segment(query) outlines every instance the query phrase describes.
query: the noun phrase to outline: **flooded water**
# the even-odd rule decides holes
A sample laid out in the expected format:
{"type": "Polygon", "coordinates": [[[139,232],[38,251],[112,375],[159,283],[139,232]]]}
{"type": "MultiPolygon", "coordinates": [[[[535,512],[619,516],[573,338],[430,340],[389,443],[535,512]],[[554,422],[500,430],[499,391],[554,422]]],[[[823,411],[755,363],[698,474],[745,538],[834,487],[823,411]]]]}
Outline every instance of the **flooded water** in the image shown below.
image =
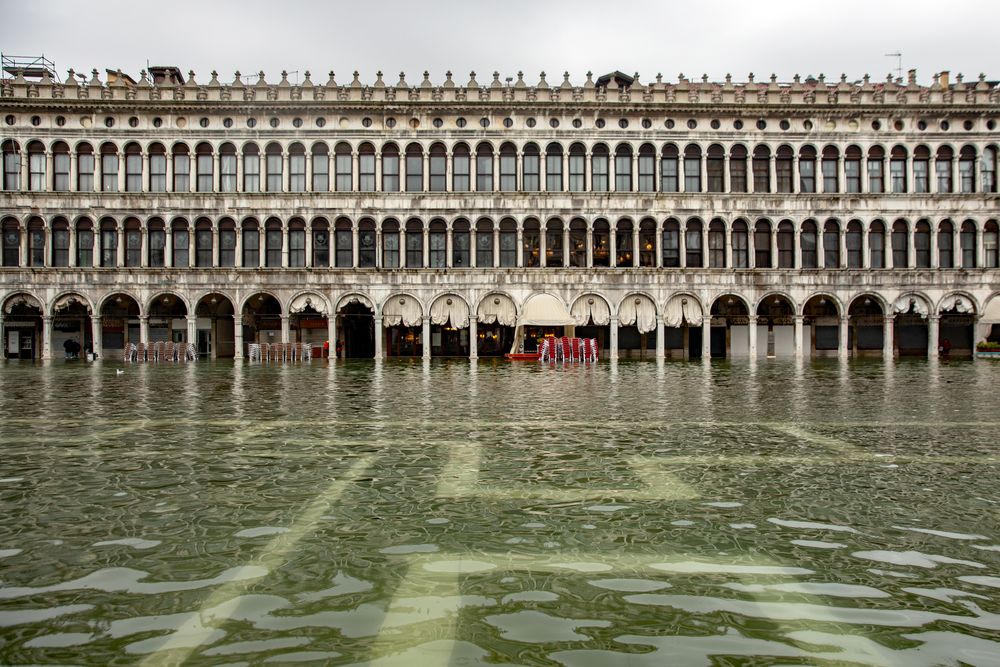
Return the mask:
{"type": "Polygon", "coordinates": [[[0,664],[288,664],[649,666],[735,664],[999,665],[1000,661],[1000,364],[903,362],[727,363],[603,363],[594,368],[419,360],[415,362],[288,366],[64,364],[0,366],[0,664]]]}

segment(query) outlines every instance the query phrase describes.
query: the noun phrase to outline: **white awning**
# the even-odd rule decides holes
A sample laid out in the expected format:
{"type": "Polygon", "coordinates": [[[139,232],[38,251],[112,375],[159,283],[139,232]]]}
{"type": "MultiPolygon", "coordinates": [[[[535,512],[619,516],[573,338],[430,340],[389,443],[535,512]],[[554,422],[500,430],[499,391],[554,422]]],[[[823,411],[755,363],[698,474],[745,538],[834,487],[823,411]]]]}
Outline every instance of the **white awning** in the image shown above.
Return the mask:
{"type": "Polygon", "coordinates": [[[316,294],[302,294],[294,298],[289,306],[290,313],[301,313],[307,308],[311,308],[321,315],[326,315],[326,309],[325,300],[316,294]]]}
{"type": "Polygon", "coordinates": [[[32,295],[25,293],[17,293],[8,298],[5,303],[4,312],[8,314],[12,312],[13,308],[18,305],[24,305],[36,308],[40,311],[42,310],[41,303],[32,295]]]}
{"type": "Polygon", "coordinates": [[[982,318],[980,322],[984,324],[1000,324],[1000,296],[993,298],[987,305],[982,318]]]}
{"type": "Polygon", "coordinates": [[[431,323],[438,325],[445,325],[450,321],[452,327],[458,329],[462,329],[469,326],[469,309],[464,299],[451,295],[444,295],[435,300],[431,307],[430,311],[431,323]]]}
{"type": "Polygon", "coordinates": [[[679,328],[685,323],[690,326],[699,326],[702,324],[703,314],[699,303],[692,297],[684,295],[676,295],[670,299],[666,305],[663,318],[665,327],[672,328],[679,328]]]}
{"type": "Polygon", "coordinates": [[[960,295],[952,295],[944,299],[939,306],[939,313],[949,312],[953,310],[958,313],[966,314],[976,312],[973,304],[966,298],[960,295]]]}
{"type": "Polygon", "coordinates": [[[390,298],[383,307],[383,325],[387,327],[396,326],[402,323],[405,326],[418,326],[422,324],[422,309],[419,303],[410,295],[398,295],[390,298]]]}
{"type": "Polygon", "coordinates": [[[564,304],[555,296],[545,293],[531,295],[525,303],[521,317],[518,321],[518,325],[537,326],[569,326],[577,324],[576,320],[572,317],[564,304]]]}
{"type": "Polygon", "coordinates": [[[517,318],[516,308],[514,303],[508,296],[501,294],[492,294],[483,299],[478,306],[477,315],[478,321],[485,324],[491,324],[495,322],[502,326],[515,326],[517,318]]]}
{"type": "Polygon", "coordinates": [[[891,307],[894,314],[906,314],[911,312],[925,318],[928,317],[929,311],[927,304],[920,298],[910,295],[903,295],[896,300],[891,307]]]}
{"type": "Polygon", "coordinates": [[[592,323],[595,326],[607,326],[610,322],[610,308],[605,299],[599,296],[590,294],[582,296],[575,301],[571,311],[576,325],[585,326],[592,323]]]}
{"type": "Polygon", "coordinates": [[[639,333],[647,333],[656,329],[656,310],[655,305],[651,299],[644,295],[629,295],[622,303],[619,310],[619,321],[622,326],[636,326],[639,333]]]}
{"type": "Polygon", "coordinates": [[[90,309],[86,302],[79,296],[72,294],[67,294],[58,298],[53,305],[52,309],[54,313],[59,313],[77,305],[82,305],[89,313],[90,309]]]}

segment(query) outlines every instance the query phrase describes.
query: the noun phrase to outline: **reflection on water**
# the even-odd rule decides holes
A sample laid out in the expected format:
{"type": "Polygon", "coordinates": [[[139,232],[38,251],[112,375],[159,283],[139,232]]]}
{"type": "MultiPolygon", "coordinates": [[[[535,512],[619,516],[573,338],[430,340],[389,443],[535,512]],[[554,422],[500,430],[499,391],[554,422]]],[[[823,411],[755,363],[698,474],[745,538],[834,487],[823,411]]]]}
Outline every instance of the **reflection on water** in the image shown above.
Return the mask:
{"type": "Polygon", "coordinates": [[[729,364],[639,363],[559,368],[492,362],[411,362],[267,367],[221,364],[123,366],[115,364],[0,365],[0,664],[350,664],[409,665],[544,664],[576,666],[694,664],[743,661],[895,665],[1000,665],[1000,614],[999,365],[855,362],[729,364]]]}

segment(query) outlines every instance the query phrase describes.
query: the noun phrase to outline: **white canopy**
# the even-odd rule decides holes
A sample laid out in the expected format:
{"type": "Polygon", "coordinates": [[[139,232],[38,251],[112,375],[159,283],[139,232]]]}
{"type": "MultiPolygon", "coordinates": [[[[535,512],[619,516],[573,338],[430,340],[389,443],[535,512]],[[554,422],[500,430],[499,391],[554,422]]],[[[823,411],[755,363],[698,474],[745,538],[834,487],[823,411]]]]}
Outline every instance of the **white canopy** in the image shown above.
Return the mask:
{"type": "Polygon", "coordinates": [[[1000,324],[1000,297],[994,297],[987,305],[980,323],[987,324],[1000,324]]]}
{"type": "Polygon", "coordinates": [[[402,324],[406,327],[422,325],[422,309],[418,301],[409,295],[398,295],[390,298],[384,305],[382,310],[383,320],[383,326],[390,327],[402,324]]]}
{"type": "Polygon", "coordinates": [[[576,320],[572,317],[564,304],[555,296],[545,293],[539,293],[529,297],[524,306],[522,314],[518,322],[519,325],[536,326],[568,326],[576,324],[576,320]]]}
{"type": "Polygon", "coordinates": [[[672,328],[679,328],[685,323],[691,326],[700,326],[702,322],[703,314],[699,303],[693,297],[682,295],[674,295],[667,303],[665,308],[663,317],[665,327],[672,328]]]}
{"type": "Polygon", "coordinates": [[[941,313],[954,310],[958,313],[974,313],[975,309],[972,303],[966,298],[960,295],[952,295],[944,299],[941,303],[939,309],[941,313]]]}
{"type": "Polygon", "coordinates": [[[610,322],[610,308],[606,301],[602,297],[595,295],[584,295],[577,299],[572,306],[572,315],[576,325],[585,326],[592,322],[594,326],[607,326],[610,322]]]}
{"type": "Polygon", "coordinates": [[[619,310],[619,320],[621,325],[626,326],[635,325],[640,333],[647,333],[656,329],[656,310],[655,305],[651,299],[644,295],[629,295],[622,303],[619,310]]]}
{"type": "Polygon", "coordinates": [[[315,311],[320,314],[326,314],[326,304],[325,300],[315,294],[306,293],[298,296],[293,299],[289,306],[290,313],[301,313],[307,308],[311,307],[315,311]]]}
{"type": "Polygon", "coordinates": [[[449,295],[443,295],[435,300],[430,309],[430,315],[432,323],[438,325],[442,325],[446,324],[450,321],[452,327],[460,330],[469,326],[469,309],[464,299],[457,296],[449,295]]]}
{"type": "Polygon", "coordinates": [[[478,306],[477,318],[479,322],[486,324],[491,324],[495,322],[502,326],[513,326],[516,324],[517,316],[515,304],[508,296],[501,294],[492,294],[483,299],[478,306]]]}
{"type": "Polygon", "coordinates": [[[892,312],[895,314],[905,314],[911,312],[912,307],[912,312],[925,318],[929,315],[929,310],[926,303],[923,299],[910,295],[904,295],[896,299],[892,306],[892,312]]]}
{"type": "Polygon", "coordinates": [[[5,304],[5,312],[9,314],[15,306],[23,304],[30,307],[34,307],[42,310],[41,303],[32,295],[25,293],[17,293],[8,298],[5,304]]]}
{"type": "Polygon", "coordinates": [[[78,304],[83,305],[89,312],[90,308],[82,298],[74,294],[67,294],[58,298],[51,309],[56,313],[64,311],[78,304]]]}

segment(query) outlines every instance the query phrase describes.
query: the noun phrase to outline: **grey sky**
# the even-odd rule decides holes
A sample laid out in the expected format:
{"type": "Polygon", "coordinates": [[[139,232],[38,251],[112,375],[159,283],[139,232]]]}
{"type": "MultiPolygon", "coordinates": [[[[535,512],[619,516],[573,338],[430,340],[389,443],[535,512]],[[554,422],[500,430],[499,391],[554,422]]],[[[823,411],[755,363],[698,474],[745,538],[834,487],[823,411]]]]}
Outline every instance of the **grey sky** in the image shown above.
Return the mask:
{"type": "Polygon", "coordinates": [[[245,75],[264,69],[269,81],[277,81],[281,70],[311,70],[314,82],[325,82],[332,68],[344,84],[356,68],[368,83],[380,68],[391,83],[405,70],[408,83],[418,83],[425,68],[436,84],[451,69],[457,82],[465,83],[472,69],[483,84],[495,69],[505,78],[523,70],[530,85],[544,69],[549,82],[559,83],[567,69],[573,83],[582,83],[588,70],[598,74],[620,68],[649,82],[659,71],[670,81],[680,74],[721,80],[728,71],[742,81],[751,70],[761,79],[773,72],[786,81],[795,73],[860,78],[866,71],[879,80],[896,68],[896,60],[883,54],[901,50],[903,69],[916,68],[922,84],[940,69],[1000,80],[1000,51],[996,50],[997,0],[845,0],[829,3],[773,0],[599,1],[496,0],[489,2],[369,0],[358,2],[307,0],[158,0],[36,0],[20,2],[0,0],[0,50],[9,55],[45,55],[56,61],[62,79],[68,67],[89,73],[92,68],[119,68],[134,76],[149,63],[194,69],[200,82],[206,82],[214,68],[228,84],[237,68],[245,75]]]}

